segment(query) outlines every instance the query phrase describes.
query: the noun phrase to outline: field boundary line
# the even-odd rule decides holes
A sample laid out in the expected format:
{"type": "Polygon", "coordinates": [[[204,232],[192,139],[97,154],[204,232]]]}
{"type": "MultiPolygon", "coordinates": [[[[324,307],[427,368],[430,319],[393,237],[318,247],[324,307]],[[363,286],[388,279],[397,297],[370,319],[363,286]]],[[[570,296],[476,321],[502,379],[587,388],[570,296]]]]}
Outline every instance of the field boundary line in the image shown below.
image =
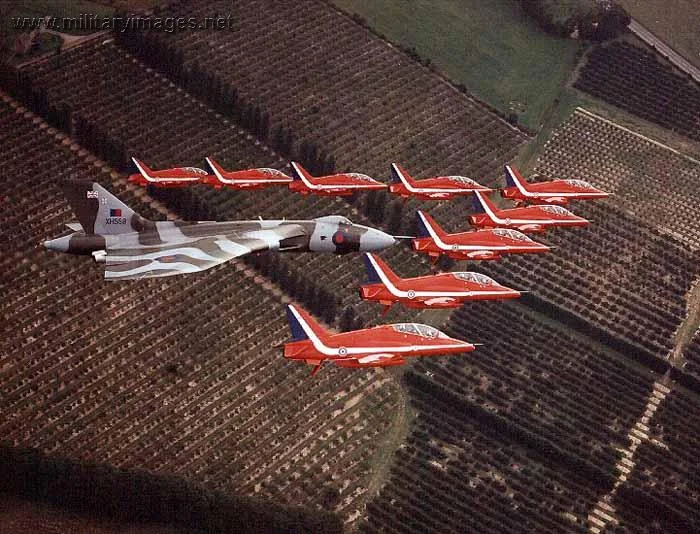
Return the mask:
{"type": "Polygon", "coordinates": [[[577,106],[575,110],[576,113],[580,113],[594,119],[602,121],[606,123],[651,143],[657,146],[670,151],[700,166],[700,160],[693,157],[667,145],[661,142],[651,138],[645,135],[630,129],[582,107],[577,106]]]}

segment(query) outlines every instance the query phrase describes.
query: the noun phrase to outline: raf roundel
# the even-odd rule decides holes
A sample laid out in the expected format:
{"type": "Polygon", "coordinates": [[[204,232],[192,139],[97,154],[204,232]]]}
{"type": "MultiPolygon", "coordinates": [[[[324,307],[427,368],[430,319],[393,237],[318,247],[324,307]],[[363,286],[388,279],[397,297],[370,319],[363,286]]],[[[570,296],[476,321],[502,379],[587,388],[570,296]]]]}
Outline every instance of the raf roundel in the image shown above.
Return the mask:
{"type": "Polygon", "coordinates": [[[408,298],[411,299],[415,298],[416,294],[417,293],[413,290],[409,290],[407,293],[408,298]]]}
{"type": "Polygon", "coordinates": [[[345,347],[340,347],[338,350],[338,354],[341,356],[343,356],[347,355],[347,348],[345,347]]]}

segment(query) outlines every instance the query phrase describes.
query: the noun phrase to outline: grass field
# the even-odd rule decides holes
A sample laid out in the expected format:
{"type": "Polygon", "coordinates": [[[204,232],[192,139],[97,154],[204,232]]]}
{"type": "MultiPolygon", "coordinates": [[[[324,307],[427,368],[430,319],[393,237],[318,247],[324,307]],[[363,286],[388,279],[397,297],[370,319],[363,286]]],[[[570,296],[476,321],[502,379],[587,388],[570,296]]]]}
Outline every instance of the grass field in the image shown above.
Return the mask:
{"type": "Polygon", "coordinates": [[[423,58],[428,58],[442,71],[457,83],[464,83],[473,94],[506,112],[517,111],[521,123],[531,128],[538,129],[544,116],[576,62],[576,52],[580,44],[576,41],[557,38],[545,34],[522,12],[514,0],[492,0],[485,2],[478,0],[333,0],[334,4],[347,12],[361,15],[374,30],[383,34],[394,43],[415,48],[423,58]]]}
{"type": "Polygon", "coordinates": [[[617,0],[628,10],[631,15],[693,64],[700,67],[700,12],[698,0],[617,0]]]}

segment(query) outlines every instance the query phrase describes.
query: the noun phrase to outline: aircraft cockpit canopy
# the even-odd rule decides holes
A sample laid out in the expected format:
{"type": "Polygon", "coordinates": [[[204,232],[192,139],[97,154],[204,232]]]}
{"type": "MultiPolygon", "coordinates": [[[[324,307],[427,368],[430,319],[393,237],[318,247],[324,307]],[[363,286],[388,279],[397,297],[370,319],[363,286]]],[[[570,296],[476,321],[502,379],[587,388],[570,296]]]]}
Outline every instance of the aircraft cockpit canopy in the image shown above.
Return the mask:
{"type": "Polygon", "coordinates": [[[425,338],[445,337],[445,335],[434,327],[422,324],[414,323],[401,323],[393,325],[393,329],[398,332],[415,335],[425,338]]]}
{"type": "Polygon", "coordinates": [[[565,183],[572,186],[582,188],[588,189],[592,189],[593,187],[591,184],[583,180],[577,179],[567,179],[569,180],[565,180],[565,183]]]}
{"type": "Polygon", "coordinates": [[[347,176],[360,180],[368,182],[374,182],[376,181],[369,176],[364,174],[358,173],[346,173],[346,177],[347,176]]]}
{"type": "Polygon", "coordinates": [[[511,229],[499,228],[493,229],[493,233],[499,236],[509,238],[513,240],[522,241],[532,241],[530,238],[521,232],[511,229]]]}
{"type": "Polygon", "coordinates": [[[340,224],[344,224],[351,225],[353,224],[351,220],[346,217],[338,215],[330,215],[321,217],[314,219],[317,221],[340,224]]]}
{"type": "Polygon", "coordinates": [[[270,176],[277,177],[284,177],[286,176],[283,172],[276,169],[270,168],[259,168],[258,170],[262,173],[270,176]]]}
{"type": "Polygon", "coordinates": [[[207,172],[200,168],[194,167],[184,167],[184,170],[198,174],[205,175],[207,175],[207,172]]]}
{"type": "Polygon", "coordinates": [[[495,285],[496,283],[493,279],[487,276],[480,273],[472,272],[454,272],[453,275],[456,278],[464,281],[476,283],[483,285],[495,285]]]}
{"type": "Polygon", "coordinates": [[[468,185],[476,185],[475,181],[467,177],[461,176],[448,176],[445,178],[447,178],[451,181],[459,184],[468,185]]]}
{"type": "Polygon", "coordinates": [[[570,211],[560,206],[552,205],[548,205],[546,206],[541,206],[541,209],[549,213],[561,215],[573,215],[570,211]]]}

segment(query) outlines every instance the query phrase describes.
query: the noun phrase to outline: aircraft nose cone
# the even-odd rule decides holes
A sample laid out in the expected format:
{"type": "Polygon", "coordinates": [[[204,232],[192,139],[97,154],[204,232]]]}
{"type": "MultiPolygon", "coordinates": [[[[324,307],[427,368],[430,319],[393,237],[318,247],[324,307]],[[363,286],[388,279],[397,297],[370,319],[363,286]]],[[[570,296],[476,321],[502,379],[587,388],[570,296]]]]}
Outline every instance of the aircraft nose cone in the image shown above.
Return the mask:
{"type": "Polygon", "coordinates": [[[43,247],[50,250],[61,252],[66,252],[68,249],[70,236],[66,236],[64,237],[51,240],[46,240],[42,242],[43,247]]]}
{"type": "Polygon", "coordinates": [[[362,236],[361,245],[361,251],[375,251],[390,247],[396,243],[396,240],[390,235],[382,231],[375,229],[369,229],[367,233],[362,236]]]}

